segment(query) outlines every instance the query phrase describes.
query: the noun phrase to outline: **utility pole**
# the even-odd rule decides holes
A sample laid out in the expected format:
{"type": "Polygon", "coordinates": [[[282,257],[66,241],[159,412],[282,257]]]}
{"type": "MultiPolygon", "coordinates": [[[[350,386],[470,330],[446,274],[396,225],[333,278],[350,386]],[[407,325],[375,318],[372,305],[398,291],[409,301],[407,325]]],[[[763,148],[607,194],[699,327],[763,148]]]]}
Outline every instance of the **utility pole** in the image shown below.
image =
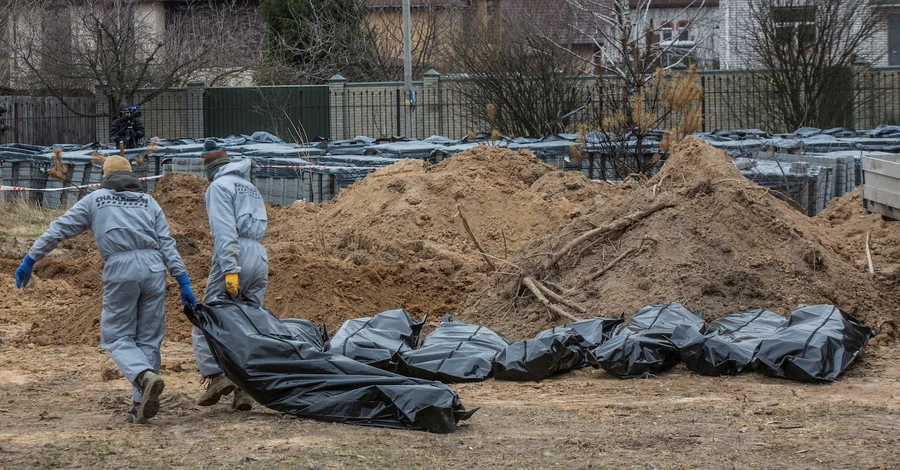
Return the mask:
{"type": "Polygon", "coordinates": [[[410,0],[402,0],[403,34],[404,72],[404,102],[406,105],[406,136],[412,138],[412,105],[411,107],[412,94],[411,73],[412,75],[411,51],[410,0]]]}

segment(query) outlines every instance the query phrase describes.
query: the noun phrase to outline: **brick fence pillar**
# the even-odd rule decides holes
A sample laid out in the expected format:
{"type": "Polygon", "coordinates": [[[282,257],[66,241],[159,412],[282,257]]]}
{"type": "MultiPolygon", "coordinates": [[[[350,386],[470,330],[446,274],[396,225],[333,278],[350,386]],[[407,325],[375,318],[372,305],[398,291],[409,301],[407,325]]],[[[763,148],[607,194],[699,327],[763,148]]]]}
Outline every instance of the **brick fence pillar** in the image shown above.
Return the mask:
{"type": "Polygon", "coordinates": [[[443,135],[442,130],[442,100],[440,84],[440,73],[433,69],[431,69],[424,74],[422,96],[417,99],[417,106],[421,111],[421,124],[423,131],[423,138],[433,135],[443,135]]]}
{"type": "Polygon", "coordinates": [[[187,131],[188,137],[197,139],[205,137],[204,106],[204,97],[205,85],[203,81],[192,80],[187,83],[186,90],[187,131]]]}
{"type": "Polygon", "coordinates": [[[351,137],[347,135],[348,129],[345,128],[345,122],[344,95],[346,79],[340,75],[336,74],[328,80],[330,100],[330,116],[331,140],[347,139],[351,137]]]}

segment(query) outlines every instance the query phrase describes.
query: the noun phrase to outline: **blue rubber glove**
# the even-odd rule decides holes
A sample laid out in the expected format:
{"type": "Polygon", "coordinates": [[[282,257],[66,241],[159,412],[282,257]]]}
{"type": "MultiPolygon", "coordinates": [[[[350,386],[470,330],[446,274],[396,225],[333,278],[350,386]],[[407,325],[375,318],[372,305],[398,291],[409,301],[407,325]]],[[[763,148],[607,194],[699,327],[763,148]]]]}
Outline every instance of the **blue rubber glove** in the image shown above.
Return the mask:
{"type": "Polygon", "coordinates": [[[186,272],[185,273],[175,278],[180,287],[180,292],[183,305],[187,307],[196,308],[197,304],[196,298],[191,288],[189,278],[186,272]]]}
{"type": "Polygon", "coordinates": [[[15,273],[16,287],[21,288],[28,285],[31,279],[33,267],[36,261],[28,255],[26,255],[21,265],[17,269],[15,273]]]}

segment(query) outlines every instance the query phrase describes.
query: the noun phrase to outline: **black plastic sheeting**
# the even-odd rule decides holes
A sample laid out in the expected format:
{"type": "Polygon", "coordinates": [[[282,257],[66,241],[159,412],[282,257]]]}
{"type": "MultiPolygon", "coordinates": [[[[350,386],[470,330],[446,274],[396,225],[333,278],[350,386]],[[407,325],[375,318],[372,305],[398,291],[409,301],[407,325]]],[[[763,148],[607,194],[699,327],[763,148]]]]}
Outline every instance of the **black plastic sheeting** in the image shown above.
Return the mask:
{"type": "Polygon", "coordinates": [[[597,364],[590,351],[604,342],[616,326],[622,323],[622,319],[597,318],[580,321],[540,332],[535,338],[515,343],[509,346],[496,357],[492,366],[494,377],[500,380],[538,381],[558,373],[597,364]]]}
{"type": "Polygon", "coordinates": [[[440,326],[423,340],[422,349],[402,352],[397,370],[403,375],[441,381],[447,383],[480,381],[490,376],[493,359],[510,344],[508,340],[490,329],[457,321],[446,314],[440,326]]]}
{"type": "Polygon", "coordinates": [[[612,336],[591,352],[603,369],[612,374],[624,378],[640,377],[658,373],[668,370],[680,360],[678,350],[670,340],[675,329],[681,326],[701,332],[705,326],[704,321],[680,304],[672,302],[667,304],[647,307],[643,308],[632,318],[621,325],[612,336]]]}
{"type": "Polygon", "coordinates": [[[728,375],[735,375],[751,369],[756,349],[762,341],[771,337],[787,320],[783,317],[768,310],[753,310],[725,316],[710,323],[706,335],[702,334],[692,326],[680,326],[675,329],[671,339],[672,343],[678,348],[681,359],[689,370],[699,374],[711,376],[728,375]]]}
{"type": "Polygon", "coordinates": [[[856,358],[869,339],[875,335],[875,331],[833,305],[817,305],[815,306],[804,306],[792,312],[786,324],[771,336],[760,343],[753,365],[756,370],[771,376],[806,382],[828,382],[836,380],[856,358]]]}
{"type": "Polygon", "coordinates": [[[585,362],[585,355],[579,344],[579,337],[572,330],[555,332],[549,335],[512,344],[499,354],[493,362],[492,369],[495,378],[499,380],[530,381],[539,381],[556,373],[568,371],[585,362]]]}
{"type": "Polygon", "coordinates": [[[624,322],[624,316],[616,319],[608,318],[598,318],[583,320],[567,324],[560,327],[555,327],[538,333],[535,338],[541,338],[545,336],[550,336],[560,332],[571,330],[579,336],[580,344],[582,348],[587,350],[594,349],[615,333],[617,327],[624,322]]]}
{"type": "Polygon", "coordinates": [[[427,319],[416,322],[405,310],[399,309],[380,313],[372,317],[349,320],[344,323],[327,344],[326,350],[384,370],[396,371],[397,359],[401,353],[414,350],[417,346],[421,329],[427,319]]]}
{"type": "Polygon", "coordinates": [[[295,329],[288,327],[263,307],[223,300],[199,305],[196,310],[185,309],[189,320],[202,331],[218,364],[232,381],[263,406],[295,416],[351,424],[420,430],[441,433],[454,432],[459,421],[467,419],[476,411],[465,411],[457,394],[450,388],[442,384],[396,375],[355,361],[340,355],[317,351],[304,340],[295,337],[295,329]]]}
{"type": "Polygon", "coordinates": [[[300,341],[304,341],[316,351],[324,351],[328,340],[328,333],[324,326],[318,326],[307,320],[290,318],[280,320],[291,333],[294,338],[300,341]]]}

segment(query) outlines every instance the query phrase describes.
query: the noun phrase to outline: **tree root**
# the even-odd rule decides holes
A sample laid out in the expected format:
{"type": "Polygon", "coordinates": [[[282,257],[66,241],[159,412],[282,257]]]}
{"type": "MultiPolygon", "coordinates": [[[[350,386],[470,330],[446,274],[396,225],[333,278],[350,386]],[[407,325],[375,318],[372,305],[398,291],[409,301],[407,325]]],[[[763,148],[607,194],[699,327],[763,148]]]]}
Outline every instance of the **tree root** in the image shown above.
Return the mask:
{"type": "Polygon", "coordinates": [[[468,235],[474,244],[477,250],[482,256],[491,271],[495,271],[497,270],[495,265],[491,259],[486,253],[472,231],[463,213],[460,205],[457,205],[458,212],[459,213],[455,214],[459,216],[468,235]]]}
{"type": "Polygon", "coordinates": [[[668,175],[663,175],[660,179],[652,188],[652,192],[654,199],[657,195],[657,194],[665,180],[668,175]]]}
{"type": "Polygon", "coordinates": [[[649,238],[643,238],[639,246],[630,248],[622,253],[609,263],[598,271],[590,275],[588,279],[590,281],[594,281],[598,279],[624,259],[636,253],[643,252],[646,248],[646,242],[656,243],[656,240],[649,238]]]}
{"type": "Polygon", "coordinates": [[[561,317],[574,321],[580,321],[581,319],[569,313],[563,309],[555,305],[546,298],[542,292],[549,291],[549,289],[542,286],[538,281],[531,277],[526,277],[522,279],[522,284],[526,286],[539,301],[551,312],[561,317]]]}
{"type": "Polygon", "coordinates": [[[538,289],[553,301],[561,304],[571,308],[575,310],[580,313],[586,313],[587,310],[583,307],[573,302],[568,300],[562,296],[550,289],[542,283],[535,281],[535,284],[538,289]]]}
{"type": "Polygon", "coordinates": [[[639,221],[660,210],[674,206],[674,203],[660,202],[647,209],[630,214],[616,221],[596,228],[583,233],[579,236],[565,245],[553,255],[549,263],[548,268],[555,267],[561,259],[572,251],[576,247],[582,243],[590,239],[605,233],[620,231],[625,229],[639,221]]]}
{"type": "Polygon", "coordinates": [[[869,274],[874,274],[875,272],[872,259],[872,256],[869,243],[870,236],[870,232],[867,232],[866,236],[865,245],[865,251],[867,259],[868,266],[868,270],[869,274]]]}

